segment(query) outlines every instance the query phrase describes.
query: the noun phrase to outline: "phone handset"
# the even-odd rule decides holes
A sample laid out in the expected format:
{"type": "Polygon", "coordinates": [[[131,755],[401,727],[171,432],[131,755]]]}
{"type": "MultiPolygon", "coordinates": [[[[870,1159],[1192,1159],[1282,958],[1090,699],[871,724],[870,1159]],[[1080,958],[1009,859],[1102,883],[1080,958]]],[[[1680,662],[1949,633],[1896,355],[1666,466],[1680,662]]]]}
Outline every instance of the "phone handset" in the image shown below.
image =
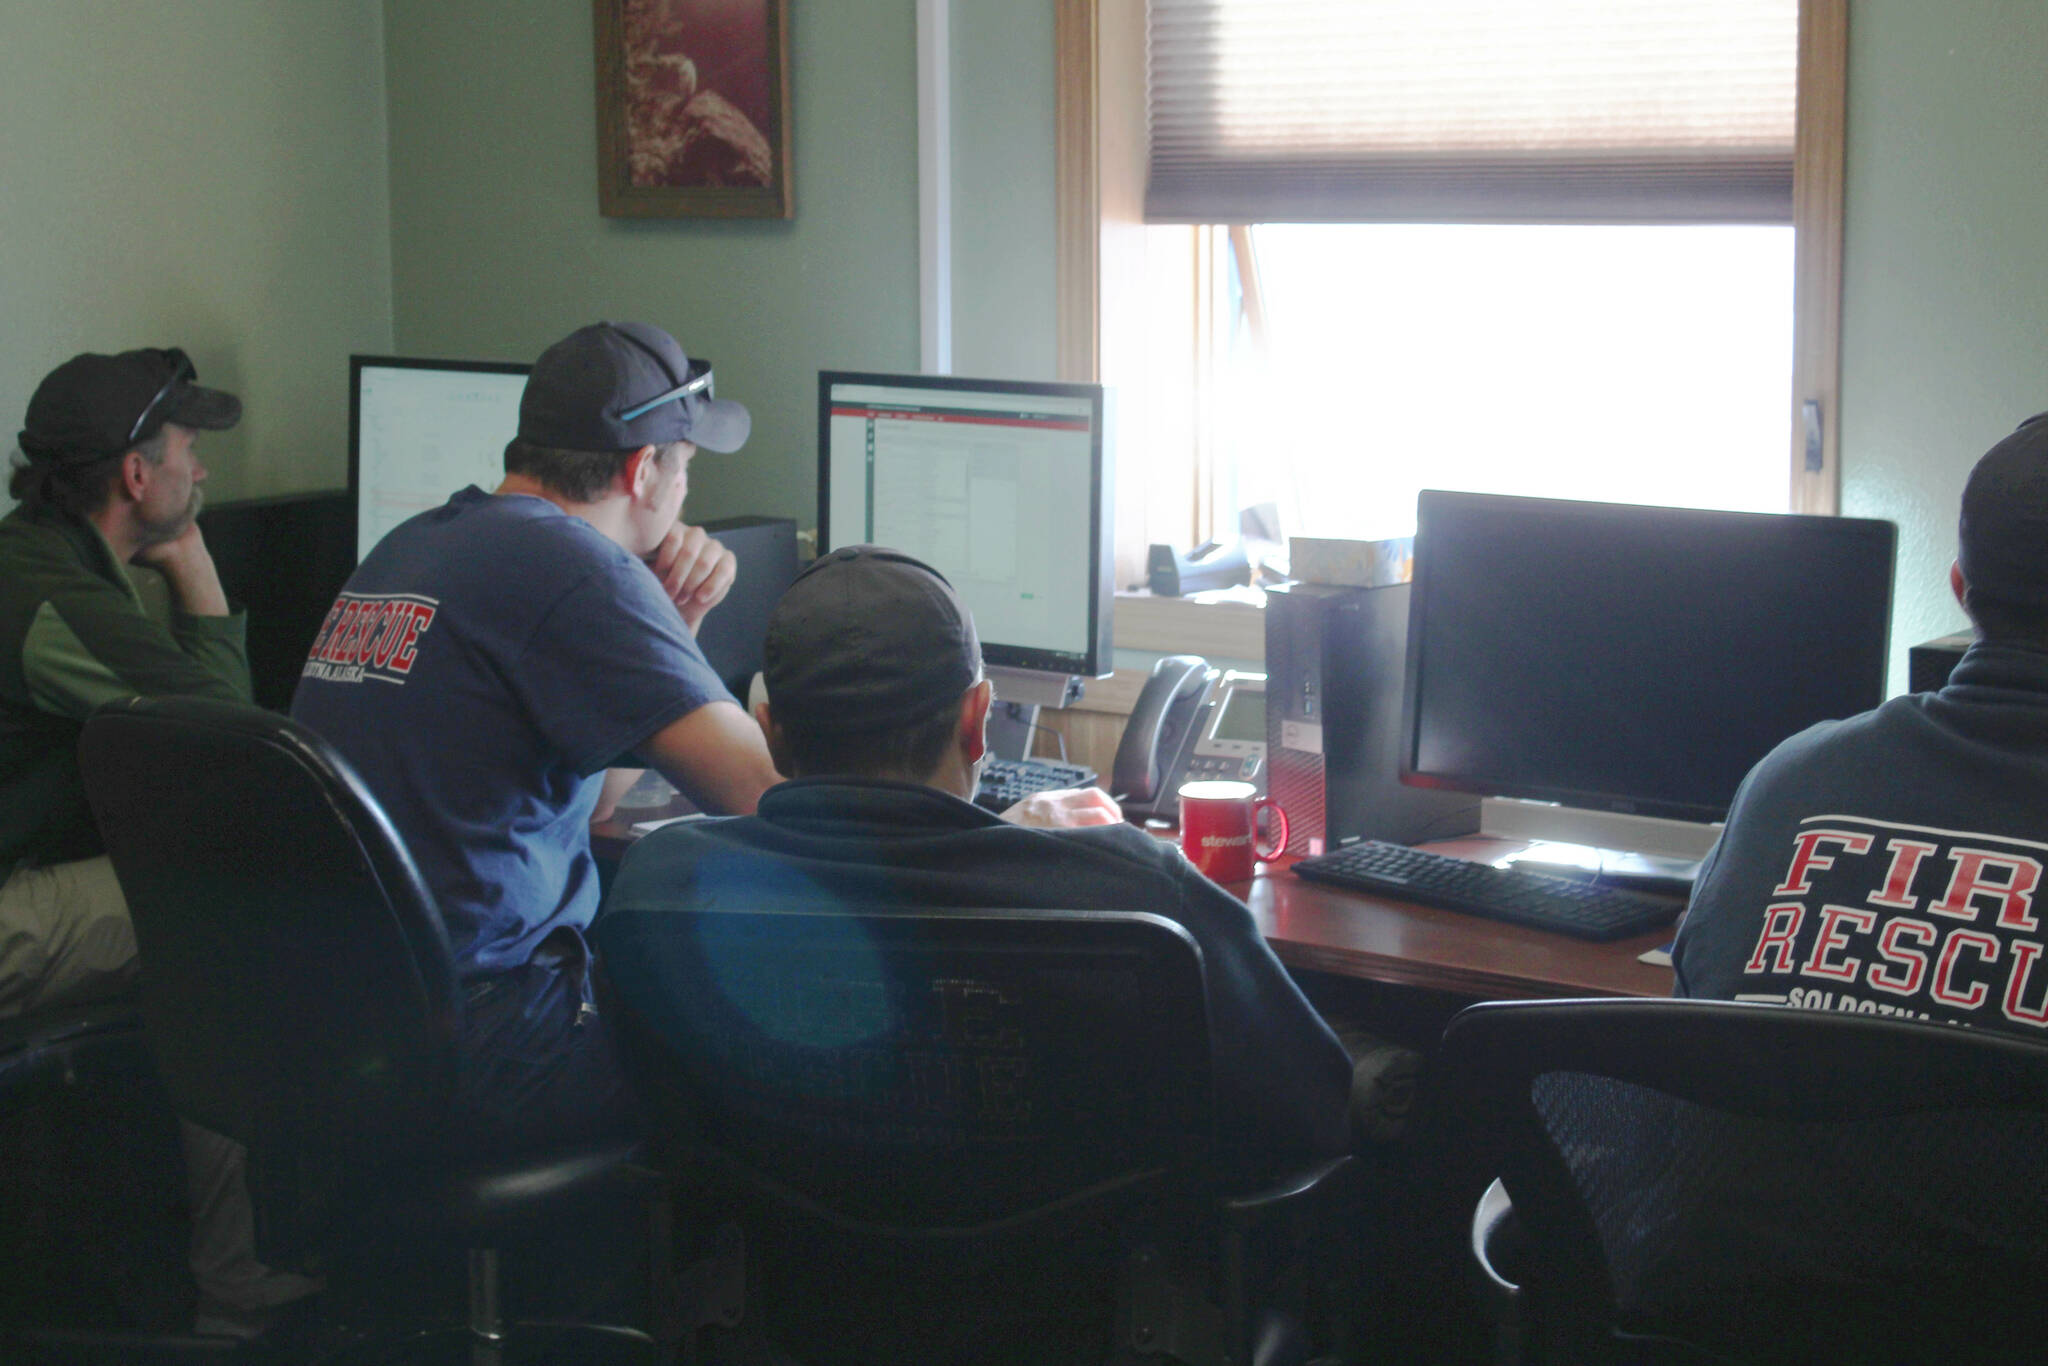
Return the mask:
{"type": "Polygon", "coordinates": [[[1154,814],[1174,796],[1161,790],[1194,729],[1197,717],[1219,672],[1198,656],[1180,655],[1161,658],[1154,666],[1128,721],[1113,764],[1111,790],[1131,816],[1154,814]]]}

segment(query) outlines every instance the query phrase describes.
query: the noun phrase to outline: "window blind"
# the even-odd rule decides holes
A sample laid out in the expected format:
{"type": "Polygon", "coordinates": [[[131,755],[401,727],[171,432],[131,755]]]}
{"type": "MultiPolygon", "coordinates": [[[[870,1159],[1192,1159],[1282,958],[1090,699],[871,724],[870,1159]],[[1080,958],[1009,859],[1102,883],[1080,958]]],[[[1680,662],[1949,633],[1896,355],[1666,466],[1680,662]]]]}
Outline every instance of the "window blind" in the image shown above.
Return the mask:
{"type": "Polygon", "coordinates": [[[1153,222],[1328,222],[1702,223],[1791,221],[1799,0],[1148,0],[1149,172],[1145,216],[1153,222]]]}

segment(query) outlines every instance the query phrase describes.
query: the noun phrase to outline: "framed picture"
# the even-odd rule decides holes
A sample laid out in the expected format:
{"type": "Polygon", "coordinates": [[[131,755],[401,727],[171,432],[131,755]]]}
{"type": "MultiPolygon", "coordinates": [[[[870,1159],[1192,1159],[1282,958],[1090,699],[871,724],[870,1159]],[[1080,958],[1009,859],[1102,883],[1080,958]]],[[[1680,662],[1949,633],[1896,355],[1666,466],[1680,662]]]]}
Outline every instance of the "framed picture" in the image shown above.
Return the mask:
{"type": "Polygon", "coordinates": [[[790,0],[595,0],[600,210],[607,217],[729,216],[790,218],[793,214],[789,148],[788,29],[790,0]]]}

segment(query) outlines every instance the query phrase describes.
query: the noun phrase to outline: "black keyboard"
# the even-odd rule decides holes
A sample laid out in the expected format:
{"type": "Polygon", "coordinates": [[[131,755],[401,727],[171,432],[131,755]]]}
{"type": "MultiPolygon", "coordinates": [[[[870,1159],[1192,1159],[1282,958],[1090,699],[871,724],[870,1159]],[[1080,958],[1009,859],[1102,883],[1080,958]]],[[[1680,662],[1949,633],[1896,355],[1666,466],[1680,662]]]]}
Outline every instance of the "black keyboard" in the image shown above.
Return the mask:
{"type": "Polygon", "coordinates": [[[1680,903],[1562,876],[1486,864],[1379,841],[1362,841],[1322,855],[1298,861],[1292,869],[1303,878],[1591,940],[1616,940],[1667,924],[1678,914],[1680,903]]]}
{"type": "Polygon", "coordinates": [[[999,813],[1034,793],[1048,790],[1084,787],[1093,784],[1097,778],[1096,772],[1084,766],[1043,759],[1010,760],[991,757],[985,761],[974,802],[979,805],[999,813]]]}

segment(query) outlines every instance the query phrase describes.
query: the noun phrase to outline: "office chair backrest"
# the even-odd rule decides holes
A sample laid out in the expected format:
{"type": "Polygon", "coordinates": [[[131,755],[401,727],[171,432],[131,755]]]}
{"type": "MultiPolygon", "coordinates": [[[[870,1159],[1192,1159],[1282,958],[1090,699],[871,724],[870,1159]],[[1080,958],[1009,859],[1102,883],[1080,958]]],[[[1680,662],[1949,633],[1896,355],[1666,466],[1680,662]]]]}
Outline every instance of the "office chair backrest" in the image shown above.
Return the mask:
{"type": "Polygon", "coordinates": [[[93,714],[84,729],[79,753],[87,792],[133,916],[140,951],[143,1013],[168,1088],[182,1116],[264,1151],[372,1155],[384,1161],[433,1142],[452,1078],[460,1009],[445,933],[406,850],[361,782],[324,741],[284,717],[252,707],[193,698],[158,698],[112,704],[93,714]]]}
{"type": "Polygon", "coordinates": [[[1024,910],[679,912],[613,909],[594,930],[615,1000],[607,1014],[659,1088],[673,1093],[675,1122],[702,1125],[696,1136],[840,1216],[906,1232],[991,1226],[1068,1197],[1207,1161],[1213,1122],[1206,998],[1199,950],[1181,927],[1151,914],[1024,910]]]}
{"type": "Polygon", "coordinates": [[[1447,1030],[1439,1069],[1444,1107],[1487,1141],[1527,1238],[1525,1291],[1538,1324],[1592,1359],[1621,1332],[1679,1339],[1754,1360],[2000,1359],[2003,1334],[2037,1353],[2044,1319],[2039,1289],[2048,1270],[2048,1049],[2026,1040],[1944,1025],[1768,1005],[1672,1000],[1488,1003],[1465,1010],[1447,1030]]]}

